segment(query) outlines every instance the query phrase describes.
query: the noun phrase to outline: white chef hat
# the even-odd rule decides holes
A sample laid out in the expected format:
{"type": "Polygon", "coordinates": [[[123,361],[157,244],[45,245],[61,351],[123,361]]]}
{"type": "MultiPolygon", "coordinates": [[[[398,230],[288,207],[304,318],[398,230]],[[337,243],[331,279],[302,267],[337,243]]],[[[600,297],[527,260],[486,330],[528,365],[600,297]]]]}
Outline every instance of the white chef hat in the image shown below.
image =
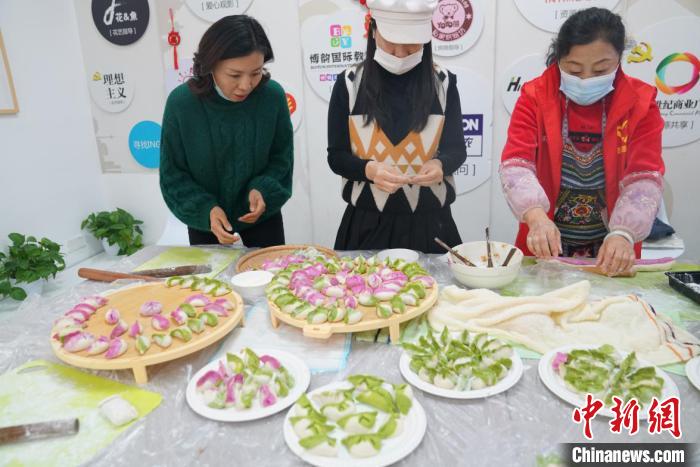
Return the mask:
{"type": "Polygon", "coordinates": [[[430,42],[432,38],[432,20],[433,12],[439,0],[367,0],[366,4],[377,24],[380,34],[389,41],[398,44],[424,44],[430,42]]]}

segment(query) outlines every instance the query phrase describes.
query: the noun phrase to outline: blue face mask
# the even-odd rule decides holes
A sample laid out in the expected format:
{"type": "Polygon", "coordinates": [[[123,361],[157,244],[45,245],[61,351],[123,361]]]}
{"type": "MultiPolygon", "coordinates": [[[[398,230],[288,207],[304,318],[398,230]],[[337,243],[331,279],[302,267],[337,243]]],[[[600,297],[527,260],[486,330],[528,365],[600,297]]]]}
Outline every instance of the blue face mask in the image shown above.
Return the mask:
{"type": "Polygon", "coordinates": [[[568,74],[560,68],[561,77],[560,84],[560,89],[569,99],[578,104],[586,106],[595,103],[601,99],[614,89],[613,84],[617,72],[618,67],[612,73],[600,76],[584,79],[568,74]]]}

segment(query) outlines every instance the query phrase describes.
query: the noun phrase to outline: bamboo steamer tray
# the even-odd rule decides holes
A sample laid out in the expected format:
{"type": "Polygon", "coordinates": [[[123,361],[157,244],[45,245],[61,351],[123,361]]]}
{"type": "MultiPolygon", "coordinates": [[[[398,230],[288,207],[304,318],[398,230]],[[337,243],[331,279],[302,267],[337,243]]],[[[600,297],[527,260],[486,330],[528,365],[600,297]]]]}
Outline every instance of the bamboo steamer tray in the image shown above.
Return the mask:
{"type": "Polygon", "coordinates": [[[400,334],[400,324],[419,316],[432,308],[438,299],[438,286],[436,282],[430,289],[426,289],[426,296],[417,307],[408,306],[404,314],[394,314],[388,318],[380,318],[376,316],[375,308],[359,305],[358,309],[364,312],[363,320],[351,325],[340,322],[336,323],[310,324],[305,320],[294,318],[290,315],[285,313],[270,300],[268,300],[272,326],[275,328],[279,327],[281,321],[295,327],[302,328],[304,336],[322,339],[327,339],[337,333],[345,333],[360,332],[380,329],[388,327],[391,343],[399,344],[400,334]]]}
{"type": "Polygon", "coordinates": [[[240,273],[245,271],[259,269],[266,260],[273,260],[284,256],[293,254],[295,251],[310,248],[314,248],[329,258],[338,256],[334,250],[325,247],[314,245],[298,245],[282,245],[260,249],[249,253],[240,258],[236,266],[236,272],[240,273]]]}
{"type": "Polygon", "coordinates": [[[122,356],[112,359],[105,358],[103,354],[88,357],[86,350],[74,353],[66,352],[59,341],[50,337],[52,349],[59,359],[73,366],[96,370],[115,370],[132,369],[136,384],[145,384],[148,380],[146,367],[171,361],[198,351],[215,343],[224,337],[238,325],[244,326],[244,305],[241,297],[234,292],[218,297],[177,287],[168,288],[162,281],[123,288],[101,294],[110,301],[96,311],[87,322],[87,326],[84,330],[93,334],[97,337],[104,335],[109,336],[113,326],[105,323],[105,313],[111,308],[118,309],[122,318],[129,326],[137,319],[142,323],[144,334],[149,335],[159,332],[169,332],[177,326],[169,317],[169,313],[183,303],[188,296],[201,293],[211,299],[225,298],[235,305],[227,317],[219,317],[219,324],[214,327],[206,326],[203,332],[199,334],[194,333],[189,343],[173,338],[171,346],[164,349],[153,342],[148,351],[143,355],[139,354],[135,346],[135,340],[126,333],[121,336],[129,345],[128,349],[122,356]],[[171,327],[166,331],[155,331],[151,325],[151,318],[142,316],[139,312],[142,304],[150,300],[159,300],[163,305],[163,315],[169,318],[171,327]]]}

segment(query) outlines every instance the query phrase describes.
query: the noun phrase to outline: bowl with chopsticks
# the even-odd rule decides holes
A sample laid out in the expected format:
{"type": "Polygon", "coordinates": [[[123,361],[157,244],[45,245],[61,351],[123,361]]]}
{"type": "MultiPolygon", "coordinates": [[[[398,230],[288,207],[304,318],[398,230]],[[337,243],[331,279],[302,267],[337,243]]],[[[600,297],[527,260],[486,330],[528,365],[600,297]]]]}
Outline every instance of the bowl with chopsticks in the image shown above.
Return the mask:
{"type": "Polygon", "coordinates": [[[483,241],[474,241],[455,246],[454,250],[471,265],[466,264],[454,254],[449,253],[449,262],[452,273],[457,281],[470,288],[480,288],[497,289],[508,285],[517,278],[524,256],[523,252],[512,244],[494,241],[489,242],[483,241]],[[489,263],[489,255],[491,260],[489,263]]]}

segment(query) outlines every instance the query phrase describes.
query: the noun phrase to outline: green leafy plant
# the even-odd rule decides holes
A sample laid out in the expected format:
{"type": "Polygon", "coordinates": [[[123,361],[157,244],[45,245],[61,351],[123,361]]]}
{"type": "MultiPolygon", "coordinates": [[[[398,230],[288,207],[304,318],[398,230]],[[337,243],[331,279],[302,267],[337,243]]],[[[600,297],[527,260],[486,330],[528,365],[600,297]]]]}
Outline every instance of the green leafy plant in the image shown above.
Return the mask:
{"type": "Polygon", "coordinates": [[[11,242],[7,253],[0,252],[0,296],[4,297],[8,296],[16,300],[24,300],[28,294],[18,284],[31,283],[41,279],[47,279],[55,276],[57,272],[65,269],[65,262],[60,251],[60,245],[46,238],[39,240],[32,236],[27,236],[17,233],[12,233],[8,236],[11,242]],[[12,284],[11,279],[17,282],[12,284]]]}
{"type": "Polygon", "coordinates": [[[90,214],[81,224],[81,229],[86,229],[99,239],[106,239],[109,245],[119,245],[119,255],[131,255],[143,247],[142,236],[143,232],[140,226],[143,222],[135,218],[128,212],[118,207],[115,211],[104,211],[90,214]]]}

